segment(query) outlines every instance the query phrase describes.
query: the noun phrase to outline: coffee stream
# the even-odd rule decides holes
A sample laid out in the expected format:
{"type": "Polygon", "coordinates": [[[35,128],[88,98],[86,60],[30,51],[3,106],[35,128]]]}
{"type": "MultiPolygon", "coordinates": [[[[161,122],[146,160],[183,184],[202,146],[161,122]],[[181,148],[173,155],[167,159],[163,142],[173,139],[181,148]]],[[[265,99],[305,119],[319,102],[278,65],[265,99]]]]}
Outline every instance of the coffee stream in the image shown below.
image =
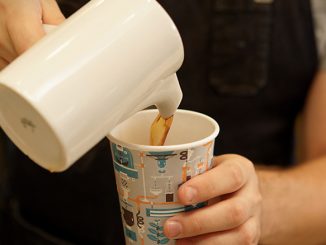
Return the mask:
{"type": "Polygon", "coordinates": [[[150,144],[154,146],[163,146],[165,142],[166,138],[168,134],[173,121],[173,114],[171,117],[164,119],[159,113],[158,115],[153,122],[151,126],[150,135],[150,144]]]}

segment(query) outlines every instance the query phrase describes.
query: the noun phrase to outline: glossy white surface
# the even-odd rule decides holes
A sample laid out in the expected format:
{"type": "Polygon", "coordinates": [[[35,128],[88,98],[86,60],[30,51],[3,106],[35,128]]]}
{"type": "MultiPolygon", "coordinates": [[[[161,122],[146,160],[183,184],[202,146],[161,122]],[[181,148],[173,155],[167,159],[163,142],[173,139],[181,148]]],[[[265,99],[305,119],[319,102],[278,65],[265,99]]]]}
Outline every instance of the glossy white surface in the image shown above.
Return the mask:
{"type": "Polygon", "coordinates": [[[19,148],[38,164],[52,171],[63,171],[106,136],[113,127],[136,112],[156,103],[162,115],[168,116],[174,113],[180,102],[182,95],[175,73],[183,62],[183,48],[181,38],[171,19],[155,0],[93,0],[17,59],[0,73],[0,125],[19,148]]]}

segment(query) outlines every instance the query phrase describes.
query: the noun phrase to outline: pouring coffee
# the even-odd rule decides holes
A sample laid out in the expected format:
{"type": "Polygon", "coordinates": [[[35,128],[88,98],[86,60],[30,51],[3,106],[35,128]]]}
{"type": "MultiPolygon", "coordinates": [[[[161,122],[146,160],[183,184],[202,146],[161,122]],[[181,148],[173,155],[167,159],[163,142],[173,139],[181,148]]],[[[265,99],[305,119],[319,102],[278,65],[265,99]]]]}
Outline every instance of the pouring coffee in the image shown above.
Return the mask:
{"type": "Polygon", "coordinates": [[[161,6],[154,0],[92,0],[8,66],[0,74],[0,125],[13,142],[27,155],[41,166],[51,171],[64,171],[110,132],[113,127],[138,111],[152,105],[156,105],[162,117],[167,118],[174,114],[181,100],[182,94],[176,74],[183,61],[183,47],[181,38],[172,20],[161,6]]]}

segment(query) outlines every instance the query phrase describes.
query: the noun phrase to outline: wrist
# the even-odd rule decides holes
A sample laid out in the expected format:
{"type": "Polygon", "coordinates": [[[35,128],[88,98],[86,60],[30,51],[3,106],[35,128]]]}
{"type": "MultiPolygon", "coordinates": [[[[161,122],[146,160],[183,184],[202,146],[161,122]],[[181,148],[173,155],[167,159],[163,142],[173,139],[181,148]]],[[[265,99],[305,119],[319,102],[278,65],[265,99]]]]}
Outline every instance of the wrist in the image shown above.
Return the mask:
{"type": "Polygon", "coordinates": [[[262,197],[262,204],[261,227],[261,236],[259,244],[263,245],[276,244],[277,237],[282,231],[284,229],[283,226],[281,214],[284,209],[286,205],[283,197],[286,196],[288,185],[284,184],[286,181],[286,176],[284,176],[284,170],[276,169],[265,169],[258,167],[256,171],[258,177],[260,190],[262,197]]]}

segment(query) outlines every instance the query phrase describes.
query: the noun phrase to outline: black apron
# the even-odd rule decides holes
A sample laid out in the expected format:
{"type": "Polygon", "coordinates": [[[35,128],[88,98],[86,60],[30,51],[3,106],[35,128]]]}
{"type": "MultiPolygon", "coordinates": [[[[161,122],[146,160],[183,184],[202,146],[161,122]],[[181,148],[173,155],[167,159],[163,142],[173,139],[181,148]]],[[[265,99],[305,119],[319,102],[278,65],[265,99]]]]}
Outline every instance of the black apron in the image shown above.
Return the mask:
{"type": "MultiPolygon", "coordinates": [[[[215,154],[236,153],[244,155],[256,163],[288,165],[292,163],[293,129],[295,118],[302,108],[317,66],[317,59],[310,6],[308,0],[276,0],[270,4],[256,3],[252,0],[164,0],[160,1],[174,19],[184,41],[185,51],[185,61],[178,74],[184,94],[181,107],[202,112],[214,117],[220,123],[221,131],[216,141],[215,154]]],[[[4,195],[0,204],[2,218],[0,224],[0,244],[11,245],[94,244],[124,244],[120,213],[108,141],[104,139],[65,173],[52,174],[40,168],[20,152],[3,134],[0,145],[6,151],[1,160],[2,168],[6,169],[2,191],[4,195]]],[[[67,16],[78,8],[69,1],[59,1],[67,16]]]]}

